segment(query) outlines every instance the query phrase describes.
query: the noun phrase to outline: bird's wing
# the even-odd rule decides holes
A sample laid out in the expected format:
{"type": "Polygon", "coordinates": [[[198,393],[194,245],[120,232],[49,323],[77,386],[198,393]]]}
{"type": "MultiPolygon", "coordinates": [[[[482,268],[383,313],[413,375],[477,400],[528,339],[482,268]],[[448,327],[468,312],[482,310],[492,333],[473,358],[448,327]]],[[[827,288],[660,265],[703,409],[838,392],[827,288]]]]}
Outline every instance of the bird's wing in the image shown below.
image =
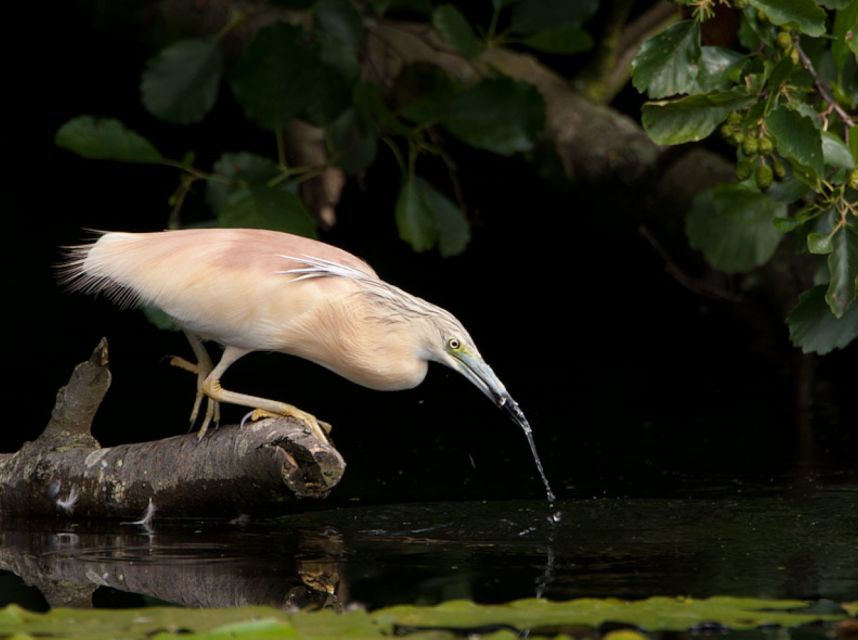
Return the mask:
{"type": "Polygon", "coordinates": [[[363,270],[351,265],[322,258],[309,256],[297,256],[279,255],[283,259],[299,263],[300,267],[286,269],[276,272],[280,275],[291,275],[296,276],[289,281],[294,282],[310,279],[325,277],[341,277],[363,282],[372,281],[377,281],[378,277],[370,270],[363,270]]]}

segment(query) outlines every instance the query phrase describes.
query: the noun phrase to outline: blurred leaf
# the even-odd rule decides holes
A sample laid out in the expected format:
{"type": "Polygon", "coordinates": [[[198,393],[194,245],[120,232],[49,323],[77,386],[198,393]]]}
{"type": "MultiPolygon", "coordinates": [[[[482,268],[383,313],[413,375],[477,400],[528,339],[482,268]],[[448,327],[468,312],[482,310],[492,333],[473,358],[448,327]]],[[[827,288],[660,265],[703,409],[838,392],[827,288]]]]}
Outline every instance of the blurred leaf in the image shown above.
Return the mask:
{"type": "Polygon", "coordinates": [[[513,33],[530,34],[571,24],[580,25],[593,15],[598,8],[598,0],[522,0],[514,5],[512,10],[510,28],[513,33]]]}
{"type": "Polygon", "coordinates": [[[242,106],[250,119],[264,127],[273,128],[284,124],[308,105],[316,94],[320,72],[320,63],[318,51],[306,42],[302,30],[298,27],[277,23],[260,30],[244,52],[231,79],[231,85],[238,101],[242,106]]]}
{"type": "Polygon", "coordinates": [[[317,0],[271,0],[272,4],[296,10],[306,10],[316,4],[317,0]]]}
{"type": "Polygon", "coordinates": [[[767,128],[773,139],[777,151],[786,158],[793,159],[801,165],[808,168],[819,178],[823,175],[824,170],[821,135],[819,130],[814,126],[813,121],[785,107],[781,106],[769,112],[765,120],[767,128]]]}
{"type": "Polygon", "coordinates": [[[821,131],[822,152],[825,164],[837,168],[850,170],[855,168],[855,162],[849,148],[838,136],[828,131],[821,131]]]}
{"type": "Polygon", "coordinates": [[[362,17],[350,0],[321,0],[315,10],[316,20],[314,25],[316,41],[315,46],[320,63],[319,74],[315,87],[305,107],[301,110],[300,115],[303,119],[318,126],[327,126],[351,106],[354,87],[360,71],[357,55],[357,49],[361,42],[363,33],[362,17]]]}
{"type": "Polygon", "coordinates": [[[248,186],[263,185],[273,178],[278,175],[279,171],[276,163],[269,158],[247,152],[227,153],[222,154],[214,165],[212,173],[234,183],[230,184],[215,180],[208,180],[206,188],[206,199],[209,205],[216,214],[226,205],[230,195],[237,190],[248,186]]]}
{"type": "Polygon", "coordinates": [[[142,102],[147,110],[160,119],[177,124],[187,124],[201,121],[214,104],[217,94],[221,76],[222,58],[218,44],[198,39],[191,39],[169,45],[148,60],[141,82],[142,102]]]}
{"type": "Polygon", "coordinates": [[[562,54],[574,54],[590,50],[594,44],[590,35],[578,25],[570,24],[537,32],[522,39],[522,43],[536,50],[549,53],[562,54]]]}
{"type": "Polygon", "coordinates": [[[141,310],[149,322],[159,329],[171,331],[181,331],[181,328],[172,317],[159,308],[151,305],[144,305],[141,310]]]}
{"type": "Polygon", "coordinates": [[[855,36],[858,31],[858,0],[852,0],[847,5],[836,13],[832,34],[833,40],[831,47],[831,53],[838,69],[842,70],[851,51],[855,55],[855,36]]]}
{"type": "Polygon", "coordinates": [[[158,163],[162,161],[162,156],[150,142],[115,119],[103,119],[85,115],[71,119],[59,128],[55,137],[56,145],[89,159],[101,159],[137,163],[158,163]]]}
{"type": "Polygon", "coordinates": [[[686,221],[686,232],[691,246],[703,252],[706,259],[715,268],[730,273],[747,272],[769,261],[783,236],[773,224],[773,219],[786,217],[786,205],[776,202],[755,189],[736,184],[719,185],[702,193],[695,198],[686,221]]]}
{"type": "Polygon", "coordinates": [[[426,206],[433,215],[438,234],[439,253],[444,257],[462,254],[470,239],[469,223],[457,205],[452,202],[421,177],[415,177],[415,186],[423,198],[426,206]]]}
{"type": "Polygon", "coordinates": [[[395,82],[393,93],[397,111],[406,119],[417,124],[421,124],[432,121],[439,120],[449,104],[458,93],[457,89],[444,71],[436,65],[425,63],[416,63],[406,66],[399,74],[395,82]]]}
{"type": "Polygon", "coordinates": [[[776,218],[772,221],[775,227],[780,233],[786,234],[798,228],[801,224],[799,220],[791,218],[776,218]]]}
{"type": "Polygon", "coordinates": [[[832,239],[833,249],[828,259],[830,279],[825,299],[831,311],[837,318],[841,318],[855,300],[858,293],[858,234],[849,225],[843,225],[834,235],[832,239]]]}
{"type": "Polygon", "coordinates": [[[427,250],[434,246],[438,238],[438,232],[432,212],[429,208],[414,176],[407,176],[402,184],[396,205],[395,216],[400,238],[409,244],[415,251],[420,252],[427,250]]]}
{"type": "Polygon", "coordinates": [[[430,249],[437,243],[442,256],[447,257],[461,253],[465,248],[470,238],[469,225],[459,208],[424,179],[412,176],[406,179],[401,188],[396,207],[396,218],[400,237],[411,245],[415,251],[420,252],[430,249]]]}
{"type": "Polygon", "coordinates": [[[654,141],[660,144],[676,144],[699,141],[707,136],[733,111],[744,108],[755,101],[755,97],[740,91],[728,91],[689,96],[676,100],[651,102],[645,103],[642,109],[642,119],[645,130],[654,141]]]}
{"type": "Polygon", "coordinates": [[[520,0],[492,0],[492,5],[496,10],[500,10],[507,6],[515,3],[520,0]]]}
{"type": "Polygon", "coordinates": [[[359,173],[371,165],[377,155],[378,139],[372,128],[361,123],[356,113],[352,108],[345,112],[327,128],[328,144],[332,162],[349,174],[359,173]]]}
{"type": "Polygon", "coordinates": [[[697,83],[694,89],[694,93],[715,91],[728,89],[739,80],[740,72],[747,61],[748,57],[735,51],[721,47],[713,46],[702,46],[699,62],[699,70],[697,74],[697,83]]]}
{"type": "Polygon", "coordinates": [[[814,0],[749,0],[750,4],[757,9],[763,11],[770,22],[779,26],[792,26],[798,28],[801,32],[814,37],[822,36],[825,32],[825,23],[826,15],[824,11],[820,9],[814,0]]]}
{"type": "Polygon", "coordinates": [[[454,47],[464,57],[470,59],[476,57],[480,51],[480,43],[470,24],[457,8],[449,4],[445,4],[437,7],[433,13],[432,20],[433,25],[447,43],[454,47]]]}
{"type": "Polygon", "coordinates": [[[658,98],[684,93],[690,93],[696,86],[698,67],[697,63],[701,54],[699,42],[700,37],[698,24],[691,19],[676,24],[644,42],[632,63],[632,78],[634,86],[641,92],[647,92],[650,98],[658,98]]]}
{"type": "Polygon", "coordinates": [[[442,123],[454,135],[471,146],[488,150],[503,155],[510,155],[516,152],[530,150],[544,126],[545,116],[545,105],[539,92],[529,84],[504,77],[486,79],[453,99],[442,117],[442,123]]]}
{"type": "Polygon", "coordinates": [[[316,21],[315,25],[317,33],[323,33],[327,37],[341,42],[354,48],[360,45],[363,32],[363,24],[361,15],[350,0],[319,0],[315,10],[316,21]]]}
{"type": "Polygon", "coordinates": [[[833,246],[832,237],[830,233],[824,233],[812,232],[807,235],[807,245],[809,253],[820,255],[826,255],[832,252],[833,246]]]}
{"type": "Polygon", "coordinates": [[[219,226],[233,228],[256,228],[277,230],[313,238],[316,237],[315,222],[298,197],[287,191],[265,186],[252,186],[252,187],[239,189],[232,193],[217,215],[219,226]]]}
{"type": "Polygon", "coordinates": [[[381,96],[381,90],[376,84],[369,82],[357,82],[353,94],[353,102],[355,111],[364,123],[372,123],[380,134],[397,134],[407,136],[411,134],[411,129],[403,125],[390,110],[381,96]]]}
{"type": "Polygon", "coordinates": [[[825,300],[826,285],[819,285],[803,293],[796,308],[789,315],[786,321],[789,328],[790,338],[793,344],[801,348],[804,353],[826,354],[835,349],[844,347],[858,337],[858,304],[853,304],[839,320],[831,312],[825,300]]]}

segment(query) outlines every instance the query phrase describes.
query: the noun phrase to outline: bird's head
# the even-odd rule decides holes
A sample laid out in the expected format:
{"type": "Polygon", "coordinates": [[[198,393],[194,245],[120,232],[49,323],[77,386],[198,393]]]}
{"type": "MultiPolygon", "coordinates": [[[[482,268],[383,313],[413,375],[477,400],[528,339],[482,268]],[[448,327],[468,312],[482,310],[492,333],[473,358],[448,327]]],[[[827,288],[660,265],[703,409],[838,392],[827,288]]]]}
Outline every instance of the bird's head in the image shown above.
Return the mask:
{"type": "Polygon", "coordinates": [[[428,359],[441,363],[459,372],[480,390],[500,408],[504,408],[512,413],[512,407],[516,405],[503,384],[488,364],[484,361],[472,339],[460,322],[445,312],[445,317],[435,318],[432,323],[434,331],[429,331],[428,348],[428,359]]]}

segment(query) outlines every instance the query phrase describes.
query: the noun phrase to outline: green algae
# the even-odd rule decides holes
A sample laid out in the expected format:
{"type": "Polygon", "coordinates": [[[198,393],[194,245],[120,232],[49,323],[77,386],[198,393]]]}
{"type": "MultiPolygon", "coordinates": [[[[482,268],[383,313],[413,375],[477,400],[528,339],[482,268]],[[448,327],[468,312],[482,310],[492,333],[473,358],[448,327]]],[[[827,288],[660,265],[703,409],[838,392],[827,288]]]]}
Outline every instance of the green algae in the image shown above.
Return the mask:
{"type": "Polygon", "coordinates": [[[714,623],[733,630],[747,630],[772,625],[788,628],[819,621],[834,622],[855,614],[855,602],[844,613],[822,614],[809,611],[807,602],[796,600],[771,600],[732,597],[690,598],[653,597],[634,601],[585,598],[562,602],[534,599],[526,599],[498,605],[484,605],[462,600],[449,601],[433,606],[395,606],[368,612],[359,609],[339,613],[331,610],[290,612],[268,607],[249,607],[222,609],[186,609],[170,607],[118,610],[87,610],[58,608],[46,613],[31,612],[12,605],[0,610],[0,637],[34,637],[61,640],[113,640],[117,639],[188,640],[221,640],[225,638],[321,640],[330,638],[363,639],[389,638],[395,634],[418,640],[439,640],[454,637],[453,632],[473,631],[476,637],[495,640],[517,637],[517,630],[544,631],[552,637],[571,628],[594,629],[608,622],[650,631],[684,631],[705,624],[714,623]]]}

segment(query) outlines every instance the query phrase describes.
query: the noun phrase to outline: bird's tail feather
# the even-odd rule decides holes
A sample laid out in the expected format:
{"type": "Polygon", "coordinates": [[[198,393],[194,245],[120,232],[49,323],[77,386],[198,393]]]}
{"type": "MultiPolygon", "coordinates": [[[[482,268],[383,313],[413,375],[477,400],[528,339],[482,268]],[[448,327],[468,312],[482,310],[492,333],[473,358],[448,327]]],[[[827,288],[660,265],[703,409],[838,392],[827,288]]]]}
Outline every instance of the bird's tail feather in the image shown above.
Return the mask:
{"type": "Polygon", "coordinates": [[[111,275],[108,261],[105,258],[105,241],[112,236],[121,235],[103,231],[87,230],[96,237],[83,244],[60,247],[64,257],[54,266],[59,284],[69,291],[93,295],[103,295],[121,307],[132,307],[139,302],[140,295],[129,287],[119,282],[111,275]]]}

